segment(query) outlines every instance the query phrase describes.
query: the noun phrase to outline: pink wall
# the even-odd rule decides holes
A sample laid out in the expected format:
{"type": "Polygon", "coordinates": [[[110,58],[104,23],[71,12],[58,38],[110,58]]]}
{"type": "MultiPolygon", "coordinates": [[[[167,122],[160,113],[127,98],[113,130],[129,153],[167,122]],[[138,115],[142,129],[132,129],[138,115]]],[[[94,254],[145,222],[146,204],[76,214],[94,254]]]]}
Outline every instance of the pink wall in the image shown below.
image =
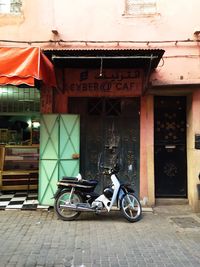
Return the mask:
{"type": "MultiPolygon", "coordinates": [[[[77,40],[84,41],[96,40],[97,41],[113,41],[117,40],[136,41],[153,41],[186,40],[188,39],[195,40],[194,32],[200,29],[199,20],[200,0],[177,0],[170,4],[169,1],[161,0],[157,0],[157,14],[149,17],[128,17],[124,15],[125,5],[125,0],[83,0],[67,0],[31,0],[27,1],[23,1],[23,14],[19,18],[0,15],[0,32],[1,40],[45,41],[61,39],[67,41],[77,40]],[[57,29],[59,33],[58,37],[52,34],[52,29],[57,29]]],[[[189,83],[193,82],[197,83],[200,81],[199,62],[199,50],[196,42],[192,42],[186,43],[182,42],[162,43],[150,43],[141,44],[121,43],[119,47],[144,48],[160,48],[165,49],[164,60],[160,65],[153,77],[153,82],[155,85],[177,83],[189,83]]],[[[32,43],[32,45],[46,47],[51,46],[55,48],[66,47],[72,46],[72,43],[63,43],[54,45],[48,43],[32,43]]],[[[28,43],[8,43],[0,42],[0,45],[28,46],[28,43]]],[[[116,46],[116,43],[112,44],[104,43],[103,47],[116,46]]],[[[84,47],[84,44],[77,43],[73,43],[73,46],[84,47]]],[[[93,48],[99,46],[98,44],[92,44],[93,48]]]]}
{"type": "Polygon", "coordinates": [[[146,164],[147,162],[147,138],[148,134],[147,133],[147,129],[149,128],[147,124],[147,101],[146,97],[142,97],[141,100],[141,106],[140,123],[141,127],[140,132],[140,167],[141,165],[140,172],[140,198],[143,199],[143,198],[148,196],[148,177],[146,164]]]}
{"type": "Polygon", "coordinates": [[[189,2],[186,0],[177,0],[170,4],[167,0],[157,0],[157,15],[144,18],[138,18],[123,16],[124,12],[125,0],[94,0],[75,0],[42,0],[30,0],[23,3],[23,21],[17,25],[12,24],[5,27],[0,26],[2,39],[21,39],[34,40],[34,38],[42,40],[48,40],[51,36],[51,29],[56,28],[60,32],[62,40],[152,40],[174,40],[192,38],[195,30],[199,30],[199,18],[200,2],[197,0],[192,0],[189,2]]]}

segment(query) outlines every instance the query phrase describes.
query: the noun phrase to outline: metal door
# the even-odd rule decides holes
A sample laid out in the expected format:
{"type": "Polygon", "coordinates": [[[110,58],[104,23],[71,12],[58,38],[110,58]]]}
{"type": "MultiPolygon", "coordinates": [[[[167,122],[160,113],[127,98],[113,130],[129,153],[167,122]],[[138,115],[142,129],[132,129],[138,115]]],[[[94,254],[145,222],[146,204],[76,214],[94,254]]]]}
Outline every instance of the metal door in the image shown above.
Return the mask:
{"type": "Polygon", "coordinates": [[[187,197],[187,171],[186,148],[186,97],[155,97],[155,108],[154,112],[155,116],[155,151],[155,189],[156,197],[187,197]]]}
{"type": "Polygon", "coordinates": [[[53,205],[53,200],[52,198],[57,188],[56,183],[64,176],[76,176],[79,172],[79,158],[80,136],[80,130],[79,115],[67,115],[49,114],[41,116],[40,143],[40,157],[39,180],[39,200],[40,204],[45,205],[53,205]]]}
{"type": "Polygon", "coordinates": [[[139,192],[139,111],[140,105],[139,98],[71,98],[69,102],[69,110],[73,113],[79,113],[81,117],[81,173],[88,179],[96,179],[100,181],[96,191],[102,192],[101,191],[110,181],[107,176],[102,175],[101,168],[102,165],[109,166],[113,166],[116,162],[120,164],[121,169],[119,175],[121,181],[130,183],[135,188],[137,195],[139,192]]]}

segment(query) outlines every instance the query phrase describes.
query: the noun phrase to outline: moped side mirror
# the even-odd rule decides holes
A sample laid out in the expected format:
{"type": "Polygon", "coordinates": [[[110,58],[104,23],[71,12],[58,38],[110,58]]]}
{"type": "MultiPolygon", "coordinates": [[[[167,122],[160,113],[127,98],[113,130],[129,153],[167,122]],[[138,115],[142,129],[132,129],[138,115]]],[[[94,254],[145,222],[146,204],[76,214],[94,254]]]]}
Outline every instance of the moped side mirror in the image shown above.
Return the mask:
{"type": "Polygon", "coordinates": [[[120,165],[117,163],[114,167],[114,171],[117,172],[119,172],[120,168],[120,165]]]}

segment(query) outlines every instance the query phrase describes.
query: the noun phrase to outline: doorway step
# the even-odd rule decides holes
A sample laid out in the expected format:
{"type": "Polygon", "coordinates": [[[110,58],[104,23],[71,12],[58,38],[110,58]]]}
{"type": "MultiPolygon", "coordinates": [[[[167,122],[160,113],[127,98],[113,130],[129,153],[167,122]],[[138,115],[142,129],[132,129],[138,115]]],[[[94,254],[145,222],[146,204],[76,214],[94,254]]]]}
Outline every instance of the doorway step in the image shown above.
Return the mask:
{"type": "Polygon", "coordinates": [[[169,205],[188,205],[189,203],[188,199],[184,198],[156,198],[156,202],[155,200],[156,206],[169,205]]]}

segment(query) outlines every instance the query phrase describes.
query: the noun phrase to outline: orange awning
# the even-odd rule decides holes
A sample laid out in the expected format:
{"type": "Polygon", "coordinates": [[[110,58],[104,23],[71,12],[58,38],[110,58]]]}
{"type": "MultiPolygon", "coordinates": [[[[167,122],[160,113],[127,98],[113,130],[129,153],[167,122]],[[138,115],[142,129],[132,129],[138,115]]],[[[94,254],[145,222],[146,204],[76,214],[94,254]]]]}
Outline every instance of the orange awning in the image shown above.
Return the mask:
{"type": "Polygon", "coordinates": [[[40,48],[36,47],[21,48],[17,47],[0,47],[0,85],[5,85],[9,84],[19,86],[17,85],[26,84],[30,86],[35,86],[35,79],[43,81],[48,86],[56,87],[56,80],[55,76],[54,67],[50,60],[43,54],[40,48]]]}

